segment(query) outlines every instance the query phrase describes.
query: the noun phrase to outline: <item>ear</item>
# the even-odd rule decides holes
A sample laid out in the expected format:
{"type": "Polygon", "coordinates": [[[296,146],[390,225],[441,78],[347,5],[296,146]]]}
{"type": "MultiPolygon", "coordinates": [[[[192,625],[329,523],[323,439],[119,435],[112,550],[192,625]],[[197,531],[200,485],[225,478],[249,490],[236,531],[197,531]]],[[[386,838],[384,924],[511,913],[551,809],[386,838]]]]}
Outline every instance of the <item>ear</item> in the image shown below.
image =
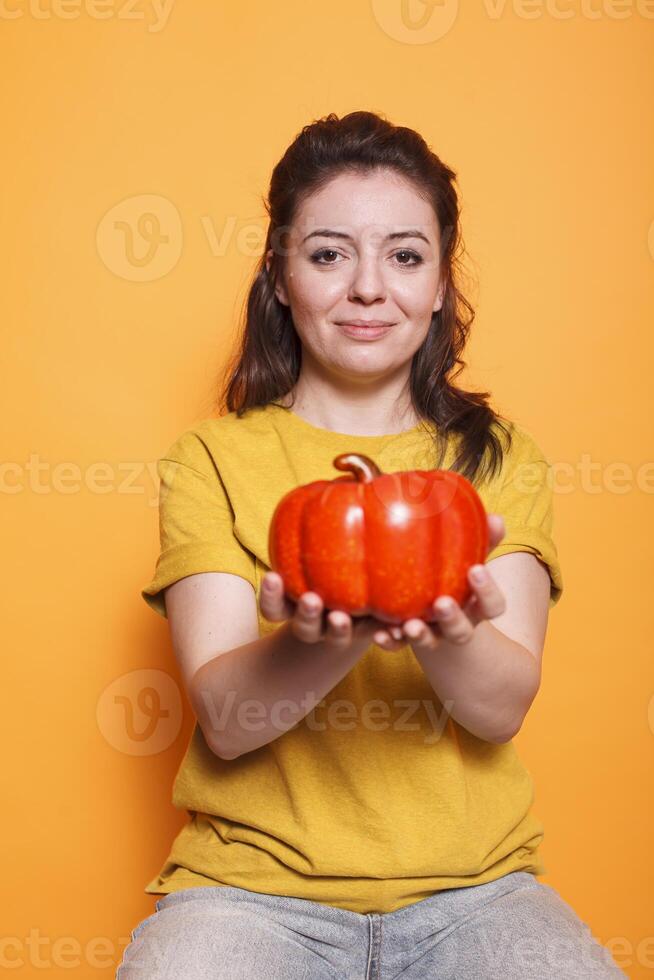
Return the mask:
{"type": "MultiPolygon", "coordinates": [[[[278,281],[275,286],[275,294],[279,301],[284,305],[290,305],[286,289],[284,284],[282,281],[278,281]]],[[[271,261],[273,253],[273,249],[270,249],[266,254],[266,269],[270,274],[271,261]]]]}
{"type": "Polygon", "coordinates": [[[442,308],[444,296],[446,285],[444,281],[442,281],[439,287],[433,308],[433,312],[437,312],[442,308]]]}

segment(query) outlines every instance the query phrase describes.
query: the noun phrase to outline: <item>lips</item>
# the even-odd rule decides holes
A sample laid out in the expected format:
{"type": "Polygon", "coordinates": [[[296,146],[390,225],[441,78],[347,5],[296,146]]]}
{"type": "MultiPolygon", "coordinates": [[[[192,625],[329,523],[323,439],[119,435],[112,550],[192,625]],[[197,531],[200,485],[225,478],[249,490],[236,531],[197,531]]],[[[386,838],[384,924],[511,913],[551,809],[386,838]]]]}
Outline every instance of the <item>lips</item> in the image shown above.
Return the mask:
{"type": "Polygon", "coordinates": [[[393,325],[385,322],[380,326],[373,325],[376,321],[368,321],[363,326],[349,323],[339,324],[340,329],[350,338],[370,341],[384,336],[389,332],[393,325]]]}
{"type": "Polygon", "coordinates": [[[356,319],[349,321],[338,321],[338,325],[347,326],[372,328],[377,327],[384,327],[393,325],[390,321],[380,320],[372,320],[356,319]]]}

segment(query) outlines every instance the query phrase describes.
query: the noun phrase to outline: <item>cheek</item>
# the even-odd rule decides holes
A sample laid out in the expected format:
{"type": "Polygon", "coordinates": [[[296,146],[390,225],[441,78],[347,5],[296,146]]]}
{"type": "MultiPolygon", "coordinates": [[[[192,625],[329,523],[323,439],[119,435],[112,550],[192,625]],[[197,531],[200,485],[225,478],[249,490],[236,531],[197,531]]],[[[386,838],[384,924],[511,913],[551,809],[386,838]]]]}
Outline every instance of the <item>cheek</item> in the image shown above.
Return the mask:
{"type": "Polygon", "coordinates": [[[431,276],[413,276],[410,281],[406,279],[395,282],[392,287],[392,295],[396,303],[404,312],[407,317],[412,319],[416,322],[421,322],[425,317],[430,318],[436,295],[437,285],[431,276]]]}
{"type": "Polygon", "coordinates": [[[308,270],[294,277],[291,296],[292,305],[300,312],[305,315],[318,314],[330,309],[341,299],[347,287],[343,276],[339,276],[333,269],[329,274],[321,274],[308,270]]]}

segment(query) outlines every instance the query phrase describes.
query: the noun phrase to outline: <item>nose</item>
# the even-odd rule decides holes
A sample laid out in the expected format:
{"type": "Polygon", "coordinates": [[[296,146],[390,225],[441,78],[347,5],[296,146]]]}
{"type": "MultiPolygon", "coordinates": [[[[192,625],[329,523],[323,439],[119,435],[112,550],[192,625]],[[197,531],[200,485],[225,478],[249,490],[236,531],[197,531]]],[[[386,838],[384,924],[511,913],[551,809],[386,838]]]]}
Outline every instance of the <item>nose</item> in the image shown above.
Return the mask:
{"type": "Polygon", "coordinates": [[[380,265],[381,261],[375,254],[370,253],[362,255],[354,265],[352,277],[349,288],[349,300],[358,299],[369,303],[386,298],[386,287],[382,270],[380,265]]]}

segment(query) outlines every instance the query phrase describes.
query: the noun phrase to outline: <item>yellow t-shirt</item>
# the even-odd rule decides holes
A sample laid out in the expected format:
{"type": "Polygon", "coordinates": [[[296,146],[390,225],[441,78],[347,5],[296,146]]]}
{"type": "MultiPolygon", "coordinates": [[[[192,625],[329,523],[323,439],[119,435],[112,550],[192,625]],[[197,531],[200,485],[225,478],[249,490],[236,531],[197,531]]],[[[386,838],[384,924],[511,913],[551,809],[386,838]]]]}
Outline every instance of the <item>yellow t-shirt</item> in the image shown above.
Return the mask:
{"type": "MultiPolygon", "coordinates": [[[[271,742],[230,761],[212,754],[197,722],[173,786],[173,804],[188,811],[190,819],[177,836],[161,871],[144,889],[146,893],[161,894],[196,886],[232,885],[256,891],[298,897],[365,913],[395,911],[442,889],[481,884],[518,869],[541,875],[545,870],[537,848],[544,834],[541,822],[532,814],[533,784],[511,741],[500,745],[477,738],[447,715],[408,644],[391,653],[373,643],[350,671],[305,718],[271,742]]],[[[240,420],[235,413],[204,420],[181,435],[159,462],[161,550],[153,579],[141,595],[160,615],[166,615],[162,588],[187,575],[210,571],[230,572],[248,580],[258,594],[263,574],[269,569],[268,528],[276,503],[296,485],[344,475],[331,464],[337,454],[357,450],[371,457],[383,472],[433,468],[435,461],[431,423],[391,436],[353,436],[315,427],[288,409],[270,405],[248,411],[240,420]]],[[[487,558],[518,550],[534,553],[547,565],[551,579],[551,608],[562,594],[562,577],[552,534],[552,493],[548,463],[531,435],[516,424],[511,448],[498,476],[476,487],[487,510],[504,516],[507,536],[487,558]]],[[[279,627],[259,614],[260,635],[279,627]]],[[[448,469],[455,455],[452,443],[442,467],[448,469]]]]}

